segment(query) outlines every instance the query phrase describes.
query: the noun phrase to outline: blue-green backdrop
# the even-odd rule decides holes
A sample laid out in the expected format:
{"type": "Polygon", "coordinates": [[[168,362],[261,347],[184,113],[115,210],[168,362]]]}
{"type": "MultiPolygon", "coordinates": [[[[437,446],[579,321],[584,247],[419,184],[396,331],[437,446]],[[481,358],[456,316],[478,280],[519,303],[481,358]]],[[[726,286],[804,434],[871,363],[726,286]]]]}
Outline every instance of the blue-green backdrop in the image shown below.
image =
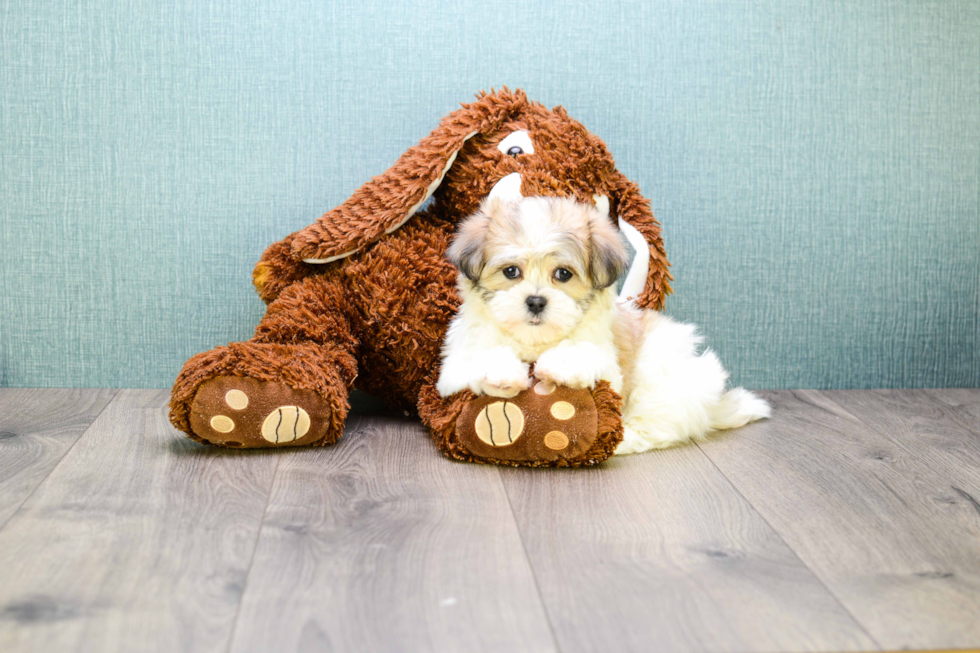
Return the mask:
{"type": "Polygon", "coordinates": [[[980,1],[654,2],[381,1],[149,0],[0,1],[0,386],[169,386],[185,358],[199,351],[249,336],[264,308],[250,286],[250,269],[266,245],[309,223],[391,162],[475,91],[505,84],[549,105],[560,104],[608,143],[622,171],[639,182],[662,223],[676,281],[667,312],[698,323],[738,382],[753,387],[980,386],[980,1]]]}

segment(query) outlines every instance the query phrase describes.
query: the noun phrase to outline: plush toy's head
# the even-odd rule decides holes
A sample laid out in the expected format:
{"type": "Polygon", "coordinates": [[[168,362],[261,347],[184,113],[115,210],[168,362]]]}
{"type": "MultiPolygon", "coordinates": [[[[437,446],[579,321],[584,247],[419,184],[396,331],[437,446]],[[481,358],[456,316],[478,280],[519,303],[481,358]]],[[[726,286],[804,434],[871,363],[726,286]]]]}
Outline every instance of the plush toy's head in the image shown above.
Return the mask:
{"type": "Polygon", "coordinates": [[[649,252],[649,256],[637,256],[623,285],[621,296],[635,297],[642,306],[660,308],[669,288],[670,275],[658,224],[635,184],[626,179],[617,169],[604,143],[570,117],[561,106],[550,109],[528,100],[523,92],[506,90],[479,95],[477,100],[448,115],[430,135],[404,153],[388,171],[360,187],[348,200],[290,239],[292,258],[311,264],[325,264],[348,257],[401,227],[431,199],[428,213],[454,222],[474,212],[487,196],[509,199],[532,196],[561,196],[595,204],[617,224],[636,253],[649,252]]]}

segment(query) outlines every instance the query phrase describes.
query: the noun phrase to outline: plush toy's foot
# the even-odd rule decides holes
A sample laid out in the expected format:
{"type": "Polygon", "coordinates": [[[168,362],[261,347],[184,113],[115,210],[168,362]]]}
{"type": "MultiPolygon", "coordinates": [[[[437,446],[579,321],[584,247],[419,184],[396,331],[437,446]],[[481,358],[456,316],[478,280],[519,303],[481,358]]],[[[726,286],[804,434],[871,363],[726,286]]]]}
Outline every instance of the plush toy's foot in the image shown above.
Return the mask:
{"type": "Polygon", "coordinates": [[[280,383],[233,376],[219,376],[203,383],[191,403],[189,419],[194,434],[214,445],[242,448],[281,447],[333,443],[333,439],[328,440],[331,410],[327,402],[313,390],[297,390],[280,383]]]}
{"type": "Polygon", "coordinates": [[[483,396],[477,397],[467,391],[446,399],[440,399],[433,389],[424,389],[420,404],[420,412],[433,431],[434,437],[442,450],[451,457],[462,460],[518,466],[573,466],[594,465],[610,457],[622,438],[620,397],[602,381],[595,389],[574,390],[560,386],[556,387],[541,382],[511,399],[483,396]]]}
{"type": "Polygon", "coordinates": [[[249,341],[221,347],[196,355],[186,362],[174,385],[170,405],[170,422],[196,440],[220,446],[240,448],[273,447],[333,444],[342,434],[348,408],[348,386],[357,370],[352,358],[341,351],[311,344],[285,345],[249,341]]]}

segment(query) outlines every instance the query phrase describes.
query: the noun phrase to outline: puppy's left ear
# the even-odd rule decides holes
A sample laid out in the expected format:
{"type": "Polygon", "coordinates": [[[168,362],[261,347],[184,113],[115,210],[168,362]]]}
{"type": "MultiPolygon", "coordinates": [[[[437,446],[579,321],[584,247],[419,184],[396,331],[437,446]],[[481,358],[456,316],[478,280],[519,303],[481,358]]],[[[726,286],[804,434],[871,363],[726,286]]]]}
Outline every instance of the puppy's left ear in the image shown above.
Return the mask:
{"type": "Polygon", "coordinates": [[[629,252],[618,229],[614,226],[607,213],[602,213],[602,207],[593,212],[589,221],[590,234],[589,247],[589,273],[595,289],[603,289],[613,285],[627,269],[630,261],[629,252]]]}

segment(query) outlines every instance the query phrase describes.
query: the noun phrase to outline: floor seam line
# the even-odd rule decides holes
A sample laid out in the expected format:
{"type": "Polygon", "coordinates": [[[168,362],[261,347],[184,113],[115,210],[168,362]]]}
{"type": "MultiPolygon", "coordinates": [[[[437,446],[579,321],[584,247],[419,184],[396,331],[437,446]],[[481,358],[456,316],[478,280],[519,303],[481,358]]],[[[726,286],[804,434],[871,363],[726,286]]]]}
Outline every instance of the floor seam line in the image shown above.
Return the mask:
{"type": "Polygon", "coordinates": [[[883,645],[870,633],[866,627],[843,602],[840,598],[809,565],[804,561],[800,555],[786,540],[783,536],[769,521],[762,513],[742,492],[735,484],[703,449],[699,442],[693,442],[699,451],[722,476],[728,484],[736,493],[759,517],[792,554],[854,622],[863,633],[878,647],[878,651],[885,651],[883,645]]]}
{"type": "Polygon", "coordinates": [[[282,456],[277,456],[275,467],[267,498],[259,524],[253,546],[250,556],[241,593],[229,633],[229,638],[226,650],[229,653],[231,652],[242,608],[247,591],[248,583],[252,573],[255,559],[261,536],[263,532],[271,500],[275,487],[282,456]]]}
{"type": "MultiPolygon", "coordinates": [[[[890,443],[918,462],[926,469],[935,473],[939,476],[945,476],[945,470],[937,468],[926,458],[921,454],[920,450],[911,447],[901,440],[892,436],[889,431],[863,418],[821,391],[825,399],[855,418],[860,424],[886,439],[890,443]]],[[[948,417],[950,422],[960,430],[962,435],[969,437],[976,437],[971,427],[967,426],[955,411],[957,407],[946,404],[926,391],[922,395],[953,414],[944,415],[944,420],[948,417]]],[[[884,389],[893,390],[919,392],[915,389],[884,389]]]]}
{"type": "Polygon", "coordinates": [[[549,631],[556,650],[560,653],[562,649],[557,637],[552,621],[552,617],[547,604],[542,594],[541,589],[533,563],[528,553],[523,533],[518,522],[511,498],[500,469],[493,470],[496,472],[499,483],[504,492],[511,514],[512,520],[518,535],[525,558],[533,580],[536,592],[545,615],[549,631]]]}
{"type": "Polygon", "coordinates": [[[105,412],[116,400],[121,390],[122,389],[110,389],[113,393],[105,405],[93,419],[85,429],[65,451],[58,460],[17,507],[10,515],[0,526],[0,532],[11,522],[35,493],[48,479],[79,442],[88,434],[92,427],[105,412]]]}

